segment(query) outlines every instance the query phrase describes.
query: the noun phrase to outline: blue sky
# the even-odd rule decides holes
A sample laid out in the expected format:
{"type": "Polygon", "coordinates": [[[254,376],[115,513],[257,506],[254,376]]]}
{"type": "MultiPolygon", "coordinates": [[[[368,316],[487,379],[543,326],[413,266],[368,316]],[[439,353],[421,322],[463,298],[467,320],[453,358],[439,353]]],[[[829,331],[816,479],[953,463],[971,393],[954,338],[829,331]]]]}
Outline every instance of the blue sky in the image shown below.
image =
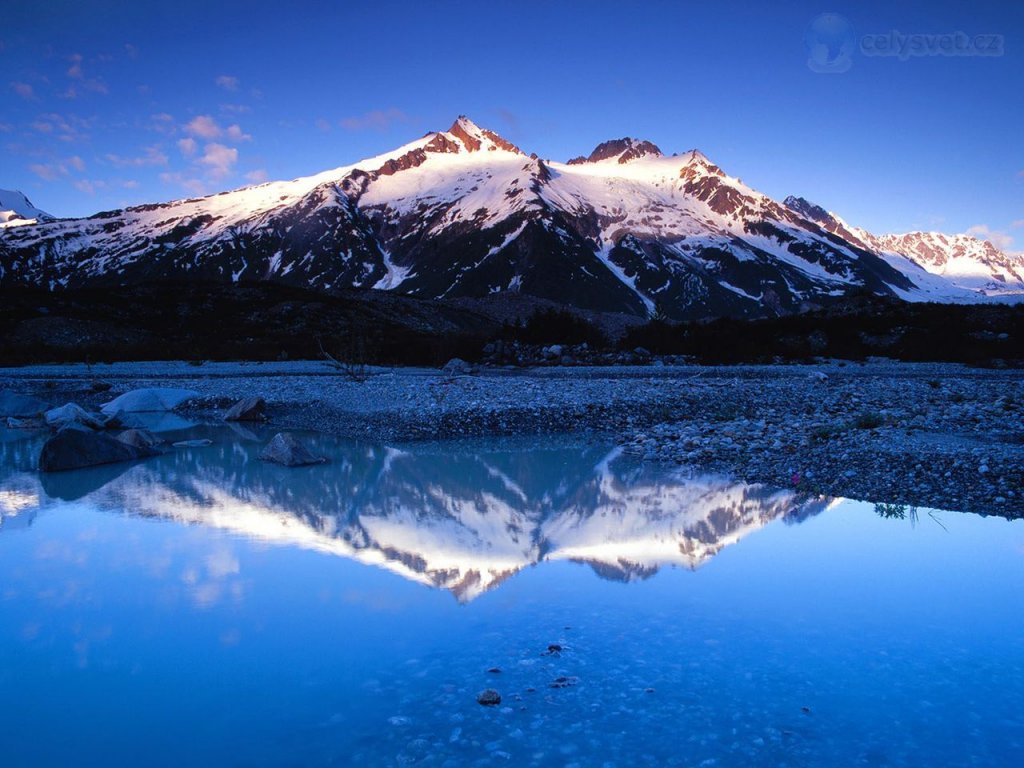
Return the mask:
{"type": "Polygon", "coordinates": [[[432,130],[445,129],[460,112],[544,157],[562,160],[588,151],[601,140],[628,135],[651,139],[668,152],[699,148],[730,173],[775,198],[801,194],[876,232],[928,229],[985,232],[1004,246],[1024,251],[1024,52],[1024,3],[806,3],[574,2],[563,0],[485,2],[326,0],[299,3],[97,2],[8,3],[0,30],[0,187],[22,189],[38,206],[58,215],[83,215],[128,204],[177,198],[326,170],[393,148],[432,130]],[[918,56],[866,55],[895,31],[903,35],[967,34],[976,55],[930,55],[925,40],[918,56]],[[814,22],[825,12],[839,15],[838,40],[848,46],[821,57],[822,28],[814,22]],[[814,72],[820,62],[845,71],[814,72]]]}

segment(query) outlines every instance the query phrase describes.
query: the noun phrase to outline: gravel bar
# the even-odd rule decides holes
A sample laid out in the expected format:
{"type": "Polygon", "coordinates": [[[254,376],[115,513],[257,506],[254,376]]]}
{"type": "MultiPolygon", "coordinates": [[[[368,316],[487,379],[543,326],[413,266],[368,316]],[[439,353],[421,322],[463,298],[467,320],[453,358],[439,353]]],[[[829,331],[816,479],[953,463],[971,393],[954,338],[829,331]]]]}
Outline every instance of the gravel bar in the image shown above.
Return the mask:
{"type": "Polygon", "coordinates": [[[119,392],[152,385],[193,388],[203,396],[188,408],[195,416],[218,418],[233,401],[252,394],[265,397],[273,425],[390,442],[493,435],[514,436],[586,432],[612,435],[626,451],[648,461],[691,465],[728,473],[746,481],[886,503],[1024,517],[1024,376],[1020,370],[974,369],[950,364],[866,363],[835,362],[812,366],[684,366],[485,368],[472,375],[447,376],[435,369],[369,369],[359,382],[319,361],[192,364],[174,361],[101,365],[58,365],[0,368],[0,387],[31,393],[57,404],[69,401],[95,406],[119,392]],[[111,385],[108,393],[89,392],[95,381],[111,385]]]}

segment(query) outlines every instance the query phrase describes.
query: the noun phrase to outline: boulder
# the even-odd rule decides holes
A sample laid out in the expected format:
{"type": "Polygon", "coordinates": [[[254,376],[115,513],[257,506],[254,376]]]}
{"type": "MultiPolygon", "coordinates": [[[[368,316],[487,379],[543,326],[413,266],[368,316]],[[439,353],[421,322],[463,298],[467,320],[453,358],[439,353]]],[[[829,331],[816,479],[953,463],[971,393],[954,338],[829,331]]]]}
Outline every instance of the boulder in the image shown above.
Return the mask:
{"type": "Polygon", "coordinates": [[[132,429],[136,428],[136,423],[132,416],[121,410],[118,410],[112,413],[108,413],[104,412],[105,419],[104,426],[105,429],[118,431],[132,429]]]}
{"type": "Polygon", "coordinates": [[[292,435],[288,433],[278,433],[259,454],[259,458],[264,461],[280,464],[284,466],[291,467],[325,463],[326,459],[313,454],[292,435]]]}
{"type": "Polygon", "coordinates": [[[151,449],[161,442],[160,440],[146,430],[136,429],[126,429],[115,437],[117,440],[133,447],[145,449],[151,449]]]}
{"type": "Polygon", "coordinates": [[[467,375],[471,374],[473,370],[471,365],[467,362],[458,358],[453,358],[446,363],[442,369],[443,373],[449,376],[467,375]]]}
{"type": "Polygon", "coordinates": [[[188,400],[198,397],[200,393],[192,390],[173,388],[145,388],[127,392],[100,407],[105,415],[113,415],[120,411],[128,413],[170,411],[188,400]]]}
{"type": "Polygon", "coordinates": [[[266,417],[264,411],[266,404],[263,398],[259,397],[249,397],[238,401],[227,411],[224,417],[225,421],[263,421],[266,417]]]}
{"type": "Polygon", "coordinates": [[[63,430],[44,443],[39,460],[39,469],[43,472],[54,472],[142,459],[158,454],[151,448],[142,448],[122,442],[106,434],[72,428],[63,430]]]}
{"type": "Polygon", "coordinates": [[[28,418],[38,416],[50,408],[49,404],[34,397],[7,390],[0,390],[0,417],[28,418]]]}
{"type": "Polygon", "coordinates": [[[96,430],[103,428],[105,422],[97,415],[91,413],[74,403],[68,403],[63,406],[46,411],[44,417],[46,424],[52,428],[60,430],[71,425],[77,425],[96,430]]]}

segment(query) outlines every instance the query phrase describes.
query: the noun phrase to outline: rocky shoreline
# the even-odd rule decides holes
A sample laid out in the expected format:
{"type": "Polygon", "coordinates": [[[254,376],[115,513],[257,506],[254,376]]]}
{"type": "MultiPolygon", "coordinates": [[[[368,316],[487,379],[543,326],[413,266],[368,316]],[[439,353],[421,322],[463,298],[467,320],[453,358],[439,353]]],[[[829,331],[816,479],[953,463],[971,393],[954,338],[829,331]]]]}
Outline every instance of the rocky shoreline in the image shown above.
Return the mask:
{"type": "Polygon", "coordinates": [[[614,437],[628,452],[648,461],[689,464],[728,473],[742,480],[891,504],[959,510],[1024,518],[1024,379],[1020,371],[979,369],[943,364],[909,364],[877,361],[864,364],[835,362],[813,366],[753,366],[707,367],[663,365],[579,368],[486,368],[469,373],[431,369],[369,369],[362,381],[319,362],[263,363],[130,363],[98,366],[68,365],[0,369],[0,386],[32,394],[59,405],[70,400],[90,407],[123,390],[149,386],[186,387],[203,395],[186,408],[193,416],[218,419],[240,398],[256,395],[266,398],[270,423],[286,429],[303,429],[393,443],[470,436],[600,433],[614,437]]]}

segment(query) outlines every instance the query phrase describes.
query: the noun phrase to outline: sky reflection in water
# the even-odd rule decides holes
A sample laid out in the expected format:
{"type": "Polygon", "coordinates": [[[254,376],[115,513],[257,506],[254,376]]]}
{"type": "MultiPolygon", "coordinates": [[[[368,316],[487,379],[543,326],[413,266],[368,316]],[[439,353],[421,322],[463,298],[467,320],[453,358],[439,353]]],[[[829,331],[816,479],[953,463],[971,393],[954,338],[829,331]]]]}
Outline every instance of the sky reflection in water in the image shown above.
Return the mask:
{"type": "Polygon", "coordinates": [[[254,458],[265,436],[219,427],[197,427],[187,434],[214,439],[211,447],[178,450],[150,462],[42,477],[31,470],[40,438],[0,431],[0,736],[6,765],[685,765],[1018,765],[1024,760],[1024,622],[1019,599],[1024,573],[1024,523],[946,512],[911,520],[883,520],[868,504],[814,500],[717,476],[639,466],[599,442],[552,440],[387,447],[309,438],[332,462],[296,471],[265,465],[254,458]],[[474,699],[487,686],[502,692],[502,706],[483,709],[474,699]],[[562,676],[573,685],[550,688],[562,676]]]}

